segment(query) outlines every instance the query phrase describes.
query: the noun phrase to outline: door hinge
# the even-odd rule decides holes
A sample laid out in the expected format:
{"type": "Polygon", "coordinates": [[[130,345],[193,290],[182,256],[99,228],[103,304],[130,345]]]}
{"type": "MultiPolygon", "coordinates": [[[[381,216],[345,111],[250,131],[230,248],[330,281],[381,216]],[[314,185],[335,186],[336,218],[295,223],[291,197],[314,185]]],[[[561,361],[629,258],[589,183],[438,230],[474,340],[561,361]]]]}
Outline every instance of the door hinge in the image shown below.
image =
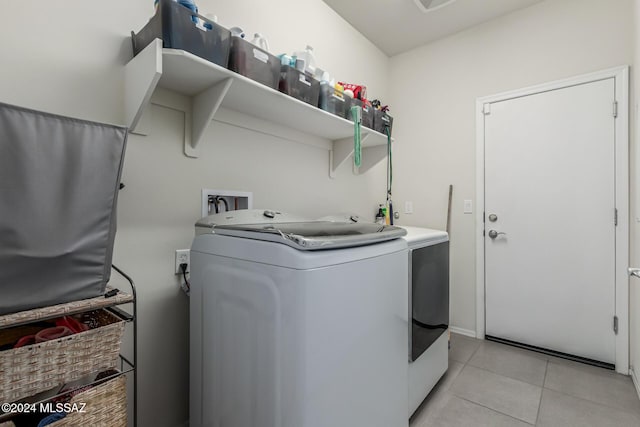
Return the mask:
{"type": "Polygon", "coordinates": [[[485,223],[486,222],[485,217],[485,212],[483,212],[483,223],[485,223]]]}
{"type": "Polygon", "coordinates": [[[618,226],[618,211],[616,207],[614,210],[614,226],[618,226]]]}
{"type": "Polygon", "coordinates": [[[489,103],[485,103],[483,106],[483,111],[484,115],[489,115],[491,112],[491,104],[489,103]]]}
{"type": "Polygon", "coordinates": [[[614,316],[613,321],[613,329],[615,334],[618,334],[618,317],[616,316],[614,316]]]}
{"type": "Polygon", "coordinates": [[[618,117],[618,103],[619,102],[615,101],[613,103],[613,117],[616,118],[618,117]]]}

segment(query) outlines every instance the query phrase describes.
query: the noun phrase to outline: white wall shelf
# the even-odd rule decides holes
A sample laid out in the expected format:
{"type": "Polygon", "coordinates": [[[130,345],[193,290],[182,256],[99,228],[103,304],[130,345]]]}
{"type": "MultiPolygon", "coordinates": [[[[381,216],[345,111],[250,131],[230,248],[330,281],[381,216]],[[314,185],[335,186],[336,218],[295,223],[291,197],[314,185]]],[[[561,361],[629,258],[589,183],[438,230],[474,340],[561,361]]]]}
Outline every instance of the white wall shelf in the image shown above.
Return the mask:
{"type": "MultiPolygon", "coordinates": [[[[305,103],[182,50],[164,49],[161,40],[156,39],[125,66],[125,105],[126,123],[133,132],[141,133],[143,114],[157,89],[161,88],[185,96],[187,101],[184,107],[187,123],[185,131],[184,154],[190,157],[198,157],[206,129],[212,119],[297,141],[310,138],[312,145],[320,146],[329,150],[330,160],[329,175],[334,178],[336,170],[353,155],[353,123],[305,103]]],[[[386,157],[387,136],[363,127],[362,132],[362,164],[358,172],[365,172],[386,157]]],[[[153,103],[161,103],[167,96],[157,96],[153,103]]]]}

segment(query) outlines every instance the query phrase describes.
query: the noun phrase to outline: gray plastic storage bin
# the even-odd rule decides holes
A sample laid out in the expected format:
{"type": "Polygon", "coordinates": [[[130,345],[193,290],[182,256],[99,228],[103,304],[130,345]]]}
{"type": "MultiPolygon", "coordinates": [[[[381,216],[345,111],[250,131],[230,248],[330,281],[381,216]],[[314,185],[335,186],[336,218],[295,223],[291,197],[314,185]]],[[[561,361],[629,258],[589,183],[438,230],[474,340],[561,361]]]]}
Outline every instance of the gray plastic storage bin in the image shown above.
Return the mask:
{"type": "Polygon", "coordinates": [[[362,123],[361,121],[362,126],[366,127],[370,129],[374,129],[374,111],[373,107],[369,104],[365,104],[360,101],[361,104],[363,109],[362,112],[362,123]]]}
{"type": "Polygon", "coordinates": [[[385,128],[388,127],[389,129],[389,136],[392,133],[393,119],[389,114],[382,111],[382,110],[374,109],[374,125],[373,129],[376,131],[386,135],[385,128]]]}
{"type": "Polygon", "coordinates": [[[316,107],[318,104],[320,84],[317,80],[301,71],[287,65],[282,65],[280,76],[279,90],[284,93],[316,107]]]}
{"type": "Polygon", "coordinates": [[[329,84],[321,84],[320,87],[318,107],[326,111],[343,118],[346,118],[347,112],[350,106],[349,96],[348,98],[343,95],[337,94],[334,87],[329,84]]]}
{"type": "Polygon", "coordinates": [[[373,109],[371,106],[363,107],[363,102],[356,98],[351,98],[347,96],[346,98],[349,102],[346,113],[346,119],[353,120],[351,113],[351,107],[356,106],[361,107],[362,111],[361,120],[361,125],[370,129],[373,129],[373,109]]]}
{"type": "Polygon", "coordinates": [[[35,308],[99,296],[104,293],[105,286],[110,277],[113,246],[116,228],[116,206],[127,133],[125,128],[63,117],[8,105],[0,103],[0,315],[35,308]]]}
{"type": "Polygon", "coordinates": [[[362,108],[362,101],[358,99],[347,96],[345,96],[345,100],[349,103],[346,107],[346,111],[345,118],[352,121],[353,117],[351,111],[351,107],[357,106],[361,108],[362,108]]]}
{"type": "Polygon", "coordinates": [[[277,90],[279,82],[281,64],[279,59],[275,56],[247,41],[239,37],[232,37],[231,48],[229,60],[229,69],[272,88],[277,90]]]}
{"type": "Polygon", "coordinates": [[[228,64],[229,56],[231,32],[226,29],[200,15],[196,14],[186,7],[172,0],[160,0],[158,9],[155,14],[139,33],[131,33],[133,48],[135,56],[154,40],[158,38],[163,40],[163,47],[184,50],[226,68],[228,64]],[[203,20],[201,21],[212,29],[208,29],[203,25],[196,25],[191,18],[203,20]]]}

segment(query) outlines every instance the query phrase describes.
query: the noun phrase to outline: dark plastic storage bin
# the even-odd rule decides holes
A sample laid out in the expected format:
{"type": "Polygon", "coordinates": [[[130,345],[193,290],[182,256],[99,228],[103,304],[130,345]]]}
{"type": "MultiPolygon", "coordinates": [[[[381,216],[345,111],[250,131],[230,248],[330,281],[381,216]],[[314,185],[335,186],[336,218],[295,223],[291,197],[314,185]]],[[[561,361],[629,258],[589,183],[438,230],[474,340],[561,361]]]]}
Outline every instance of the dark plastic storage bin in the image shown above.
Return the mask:
{"type": "Polygon", "coordinates": [[[385,131],[385,127],[389,127],[389,135],[391,135],[393,122],[393,117],[385,113],[381,110],[375,109],[374,112],[374,130],[381,133],[386,135],[385,131]]]}
{"type": "Polygon", "coordinates": [[[362,106],[363,104],[362,117],[362,123],[361,121],[362,126],[366,127],[370,129],[374,129],[374,111],[373,107],[369,104],[370,105],[364,105],[361,100],[356,100],[359,101],[362,106]]]}
{"type": "Polygon", "coordinates": [[[320,83],[312,77],[296,69],[286,65],[282,65],[280,75],[279,90],[284,93],[295,98],[317,107],[319,97],[320,83]]]}
{"type": "Polygon", "coordinates": [[[163,47],[184,50],[226,68],[228,64],[231,38],[230,31],[203,17],[194,13],[189,9],[172,0],[160,0],[158,9],[152,18],[138,34],[132,33],[132,42],[135,56],[158,37],[163,40],[163,47]],[[211,27],[211,30],[196,25],[192,20],[192,16],[197,16],[211,27]]]}
{"type": "Polygon", "coordinates": [[[345,116],[349,120],[354,120],[351,114],[350,107],[357,106],[361,107],[362,109],[361,125],[370,129],[373,129],[373,109],[370,105],[367,107],[363,107],[363,101],[356,98],[352,98],[346,97],[347,100],[349,100],[349,105],[345,116]]]}
{"type": "Polygon", "coordinates": [[[350,102],[348,97],[336,94],[334,87],[329,84],[321,84],[320,87],[318,107],[342,118],[346,118],[347,111],[350,107],[350,102]]]}
{"type": "Polygon", "coordinates": [[[229,69],[274,89],[278,88],[280,73],[280,60],[275,56],[247,41],[239,37],[232,37],[229,61],[229,69]]]}
{"type": "Polygon", "coordinates": [[[351,114],[351,107],[358,107],[362,108],[362,119],[360,123],[361,125],[370,129],[373,129],[373,109],[370,105],[367,109],[362,107],[362,101],[357,98],[351,98],[347,96],[345,99],[349,102],[345,116],[346,120],[353,120],[353,116],[351,114]]]}
{"type": "Polygon", "coordinates": [[[362,101],[358,99],[349,97],[350,96],[345,96],[345,100],[347,101],[348,105],[346,105],[346,111],[345,118],[352,121],[353,119],[351,112],[351,107],[356,106],[362,108],[362,101]]]}

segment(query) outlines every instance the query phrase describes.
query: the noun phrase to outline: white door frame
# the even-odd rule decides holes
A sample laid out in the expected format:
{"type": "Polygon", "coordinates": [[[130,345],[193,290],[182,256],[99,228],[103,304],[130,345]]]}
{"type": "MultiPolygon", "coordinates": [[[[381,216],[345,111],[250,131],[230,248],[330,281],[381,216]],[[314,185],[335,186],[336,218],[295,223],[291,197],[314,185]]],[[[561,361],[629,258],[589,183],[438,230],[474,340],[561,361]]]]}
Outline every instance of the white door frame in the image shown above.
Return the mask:
{"type": "Polygon", "coordinates": [[[476,99],[476,227],[476,337],[483,339],[485,335],[485,264],[484,241],[485,181],[484,105],[491,103],[611,78],[615,78],[615,99],[618,103],[617,119],[615,123],[615,198],[618,211],[618,225],[616,229],[615,301],[618,320],[618,333],[615,339],[615,363],[617,372],[627,375],[629,371],[629,281],[627,270],[629,261],[629,172],[628,168],[629,156],[629,66],[622,66],[605,70],[498,94],[476,99]]]}

